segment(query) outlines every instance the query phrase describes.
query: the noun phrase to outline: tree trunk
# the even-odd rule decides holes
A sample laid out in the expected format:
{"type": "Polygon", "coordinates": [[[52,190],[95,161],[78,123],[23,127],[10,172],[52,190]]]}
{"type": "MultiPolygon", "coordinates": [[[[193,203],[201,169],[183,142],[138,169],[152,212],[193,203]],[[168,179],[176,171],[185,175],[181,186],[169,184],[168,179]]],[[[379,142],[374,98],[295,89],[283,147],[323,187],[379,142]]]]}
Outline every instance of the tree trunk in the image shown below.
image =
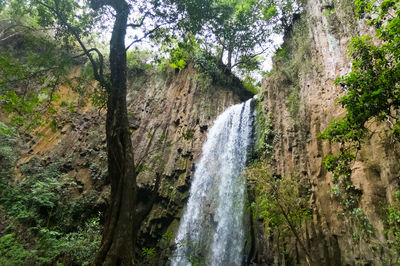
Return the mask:
{"type": "Polygon", "coordinates": [[[230,47],[229,46],[228,51],[227,63],[227,67],[230,71],[232,67],[232,57],[233,49],[234,48],[230,47]]]}
{"type": "Polygon", "coordinates": [[[136,217],[135,209],[136,205],[136,175],[131,137],[128,121],[126,97],[127,90],[126,73],[127,73],[126,62],[125,37],[126,33],[127,20],[129,13],[129,7],[125,0],[112,0],[107,3],[115,9],[116,15],[110,43],[110,60],[111,78],[110,83],[107,87],[108,99],[107,106],[106,133],[108,160],[108,173],[111,184],[111,194],[110,205],[106,214],[102,243],[94,262],[95,265],[134,265],[134,259],[136,236],[140,225],[135,221],[136,217]]]}

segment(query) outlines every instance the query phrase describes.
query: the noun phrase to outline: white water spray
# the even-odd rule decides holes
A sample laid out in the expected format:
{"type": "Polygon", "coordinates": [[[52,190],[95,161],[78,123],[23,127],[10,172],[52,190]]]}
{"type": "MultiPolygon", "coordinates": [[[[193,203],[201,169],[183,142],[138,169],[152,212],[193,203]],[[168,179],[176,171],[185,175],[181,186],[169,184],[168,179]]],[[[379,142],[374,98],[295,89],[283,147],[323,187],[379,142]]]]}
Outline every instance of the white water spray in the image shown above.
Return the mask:
{"type": "Polygon", "coordinates": [[[241,265],[243,259],[244,237],[243,218],[246,182],[242,175],[246,162],[247,150],[251,140],[253,114],[251,110],[251,99],[244,103],[231,106],[217,118],[207,135],[207,139],[203,147],[203,154],[195,170],[194,177],[187,206],[181,221],[176,239],[177,247],[172,259],[172,266],[185,266],[198,263],[215,266],[224,265],[241,265]]]}

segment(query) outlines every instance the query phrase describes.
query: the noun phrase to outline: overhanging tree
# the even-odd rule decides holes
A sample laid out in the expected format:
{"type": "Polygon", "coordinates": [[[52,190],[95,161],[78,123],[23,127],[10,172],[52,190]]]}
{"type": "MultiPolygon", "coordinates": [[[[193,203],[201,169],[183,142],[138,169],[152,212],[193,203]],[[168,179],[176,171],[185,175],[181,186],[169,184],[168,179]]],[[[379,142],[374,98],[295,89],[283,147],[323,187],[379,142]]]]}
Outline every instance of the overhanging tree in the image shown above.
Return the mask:
{"type": "Polygon", "coordinates": [[[194,31],[202,25],[201,20],[209,14],[210,0],[196,0],[192,1],[178,0],[127,1],[123,0],[90,0],[81,2],[70,0],[15,0],[7,4],[17,12],[29,12],[38,18],[37,23],[42,27],[54,26],[54,37],[73,46],[76,42],[82,53],[75,56],[86,56],[92,65],[94,77],[98,82],[100,87],[105,90],[107,98],[106,133],[108,161],[108,175],[111,186],[111,194],[110,205],[106,214],[102,243],[94,262],[97,265],[133,265],[136,239],[140,225],[151,208],[151,204],[145,204],[139,208],[136,203],[137,191],[136,178],[138,173],[134,161],[134,152],[131,141],[131,134],[129,129],[126,98],[127,88],[127,73],[126,50],[133,44],[167,26],[176,26],[194,31]],[[99,49],[88,44],[87,37],[94,28],[96,21],[104,21],[107,16],[111,18],[112,29],[109,54],[109,71],[106,67],[106,60],[99,49]],[[142,28],[143,35],[139,37],[133,37],[130,45],[126,46],[127,29],[142,28]]]}

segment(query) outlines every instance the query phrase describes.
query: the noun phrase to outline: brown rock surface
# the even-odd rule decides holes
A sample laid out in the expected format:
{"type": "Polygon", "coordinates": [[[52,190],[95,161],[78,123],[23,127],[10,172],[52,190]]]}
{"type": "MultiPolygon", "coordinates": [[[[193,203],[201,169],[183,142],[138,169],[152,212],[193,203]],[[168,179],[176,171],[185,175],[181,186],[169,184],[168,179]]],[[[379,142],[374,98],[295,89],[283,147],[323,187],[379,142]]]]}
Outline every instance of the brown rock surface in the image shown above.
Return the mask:
{"type": "MultiPolygon", "coordinates": [[[[396,263],[397,255],[388,249],[384,227],[383,207],[392,200],[393,191],[398,189],[400,157],[400,144],[394,141],[386,124],[371,121],[370,135],[365,141],[354,165],[351,179],[356,188],[362,190],[361,207],[374,228],[374,234],[368,239],[356,239],[351,235],[357,230],[357,226],[344,216],[340,215],[343,211],[342,207],[332,194],[332,174],[327,172],[322,163],[323,157],[338,150],[338,145],[317,139],[318,133],[326,129],[332,119],[343,117],[344,111],[334,100],[345,93],[341,87],[334,84],[336,78],[349,72],[351,59],[347,54],[347,46],[352,36],[372,32],[362,23],[355,22],[352,16],[351,1],[323,1],[309,0],[305,7],[305,13],[296,24],[306,23],[307,27],[303,32],[298,29],[287,33],[285,41],[292,49],[293,58],[303,52],[294,40],[305,34],[310,46],[309,54],[302,58],[302,64],[297,73],[298,82],[289,82],[285,78],[279,79],[276,74],[263,80],[263,106],[269,110],[275,133],[279,135],[279,140],[274,146],[272,165],[273,171],[276,175],[285,176],[300,174],[309,180],[312,186],[313,219],[308,224],[304,237],[317,265],[389,265],[396,263]],[[293,90],[299,90],[298,112],[293,116],[288,106],[288,97],[293,90]],[[329,8],[331,13],[324,12],[329,8]]],[[[306,262],[297,245],[292,243],[288,248],[292,260],[306,262]]],[[[279,62],[275,62],[275,69],[282,78],[284,66],[279,62]]],[[[270,250],[259,251],[278,260],[279,254],[271,255],[270,250]]],[[[273,243],[265,243],[265,248],[273,243]]]]}
{"type": "MultiPolygon", "coordinates": [[[[154,206],[142,227],[137,246],[151,248],[159,246],[163,234],[169,231],[174,233],[179,223],[180,215],[187,198],[195,163],[199,158],[207,132],[217,115],[230,105],[246,100],[251,96],[244,91],[238,79],[229,75],[225,75],[230,84],[211,84],[196,74],[194,67],[190,65],[181,71],[169,70],[165,72],[158,72],[154,70],[138,71],[133,70],[129,75],[128,100],[128,111],[136,164],[142,169],[138,177],[139,197],[139,205],[150,199],[156,178],[160,176],[159,189],[156,193],[154,206]]],[[[28,152],[18,162],[18,166],[25,164],[34,157],[38,157],[45,164],[62,159],[64,173],[77,184],[76,189],[70,191],[72,197],[95,190],[98,198],[96,202],[99,206],[106,206],[110,192],[107,179],[106,165],[107,159],[105,144],[105,111],[89,106],[80,107],[74,112],[61,110],[57,118],[59,122],[55,132],[46,127],[38,129],[39,135],[29,137],[30,141],[26,145],[28,152]]],[[[159,254],[160,259],[158,263],[163,264],[169,251],[168,247],[159,254]]],[[[72,92],[63,87],[63,95],[72,92]]],[[[17,182],[25,177],[19,176],[17,182]]],[[[137,255],[140,262],[142,255],[137,255]]]]}

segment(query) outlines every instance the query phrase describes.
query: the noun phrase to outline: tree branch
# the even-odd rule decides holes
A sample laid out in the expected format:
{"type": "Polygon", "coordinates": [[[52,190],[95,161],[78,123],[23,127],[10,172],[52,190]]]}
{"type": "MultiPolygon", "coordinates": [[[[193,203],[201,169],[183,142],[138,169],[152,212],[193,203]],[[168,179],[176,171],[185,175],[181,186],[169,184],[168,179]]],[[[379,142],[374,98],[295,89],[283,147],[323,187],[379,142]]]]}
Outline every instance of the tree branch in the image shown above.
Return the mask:
{"type": "Polygon", "coordinates": [[[90,3],[91,8],[95,10],[97,10],[103,7],[109,5],[107,6],[112,6],[112,4],[111,0],[91,0],[90,3]]]}
{"type": "Polygon", "coordinates": [[[156,26],[156,27],[149,31],[145,33],[145,35],[140,38],[133,41],[126,47],[126,50],[128,50],[132,45],[141,41],[146,38],[160,28],[165,25],[169,24],[171,24],[167,22],[162,24],[156,26]]]}
{"type": "MultiPolygon", "coordinates": [[[[80,37],[78,33],[71,24],[68,23],[61,14],[59,10],[58,9],[57,1],[55,1],[56,5],[57,5],[56,8],[53,7],[45,3],[40,0],[35,0],[37,3],[45,7],[55,14],[58,19],[60,20],[63,25],[67,27],[68,31],[73,35],[79,44],[84,53],[89,59],[92,65],[93,70],[95,79],[100,82],[100,85],[104,87],[106,86],[106,83],[104,79],[103,70],[103,57],[101,53],[96,49],[99,56],[100,64],[98,65],[88,49],[86,47],[80,37]]],[[[92,3],[95,2],[107,2],[109,1],[100,0],[98,1],[92,1],[92,3]]]]}
{"type": "MultiPolygon", "coordinates": [[[[18,24],[15,24],[8,27],[1,31],[0,36],[4,35],[10,30],[13,28],[19,27],[28,29],[29,30],[34,30],[34,28],[32,27],[27,26],[18,24]]],[[[1,40],[0,38],[0,42],[4,41],[12,37],[20,34],[20,32],[16,32],[14,33],[13,33],[8,36],[4,37],[1,40]]]]}
{"type": "Polygon", "coordinates": [[[150,11],[147,11],[143,17],[142,18],[140,22],[136,24],[127,24],[127,27],[137,28],[142,26],[144,22],[144,21],[149,14],[151,14],[150,11]]]}
{"type": "Polygon", "coordinates": [[[281,203],[279,199],[279,193],[278,188],[273,185],[270,184],[271,189],[272,187],[273,192],[275,195],[275,202],[276,202],[284,217],[290,229],[304,251],[306,256],[306,260],[309,266],[310,265],[311,265],[312,260],[308,250],[299,235],[297,231],[296,226],[292,223],[292,219],[290,219],[290,213],[285,210],[281,203]]]}
{"type": "MultiPolygon", "coordinates": [[[[93,48],[89,49],[85,52],[79,55],[74,56],[74,58],[77,58],[82,56],[87,55],[94,51],[95,52],[96,52],[99,58],[100,64],[100,66],[103,66],[104,62],[104,57],[100,51],[96,48],[93,48]]],[[[103,67],[101,67],[100,70],[100,76],[103,76],[103,67]]],[[[98,81],[100,82],[99,79],[98,81]]]]}
{"type": "Polygon", "coordinates": [[[249,61],[249,59],[252,59],[259,55],[263,54],[268,48],[267,46],[265,49],[264,49],[260,52],[250,55],[248,60],[242,61],[240,61],[240,60],[233,65],[232,64],[232,68],[233,68],[239,65],[249,61]]]}

